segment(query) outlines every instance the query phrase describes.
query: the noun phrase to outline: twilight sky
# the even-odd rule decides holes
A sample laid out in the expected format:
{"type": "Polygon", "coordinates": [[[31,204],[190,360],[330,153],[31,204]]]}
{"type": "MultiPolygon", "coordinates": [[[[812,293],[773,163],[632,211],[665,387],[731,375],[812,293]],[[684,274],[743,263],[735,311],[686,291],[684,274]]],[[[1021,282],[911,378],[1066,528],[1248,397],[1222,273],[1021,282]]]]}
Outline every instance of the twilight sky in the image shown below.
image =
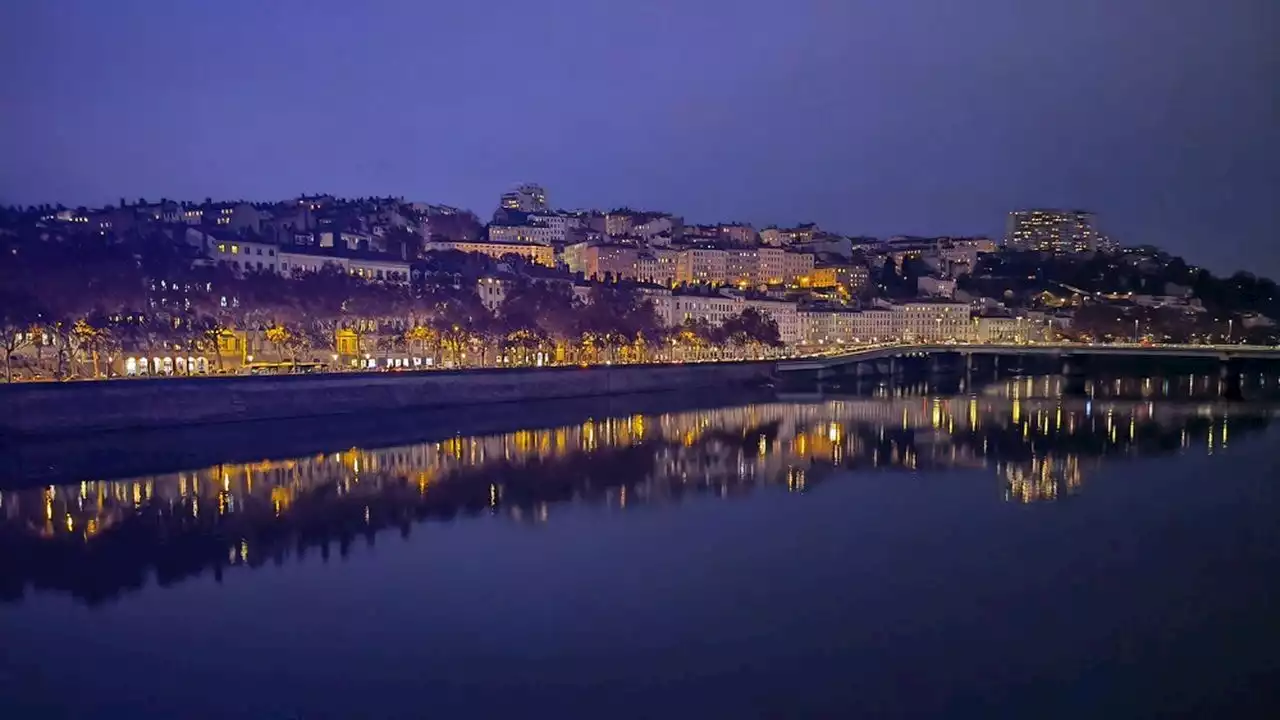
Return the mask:
{"type": "Polygon", "coordinates": [[[837,232],[875,234],[1001,234],[1005,212],[1024,205],[1088,207],[1121,243],[1157,243],[1220,272],[1244,268],[1280,276],[1280,2],[1273,0],[603,0],[361,0],[4,0],[0,10],[0,202],[98,204],[128,197],[281,199],[306,191],[349,195],[389,194],[468,207],[487,217],[503,189],[525,180],[542,182],[556,205],[573,208],[626,205],[677,212],[693,223],[737,219],[760,224],[813,220],[837,232]]]}

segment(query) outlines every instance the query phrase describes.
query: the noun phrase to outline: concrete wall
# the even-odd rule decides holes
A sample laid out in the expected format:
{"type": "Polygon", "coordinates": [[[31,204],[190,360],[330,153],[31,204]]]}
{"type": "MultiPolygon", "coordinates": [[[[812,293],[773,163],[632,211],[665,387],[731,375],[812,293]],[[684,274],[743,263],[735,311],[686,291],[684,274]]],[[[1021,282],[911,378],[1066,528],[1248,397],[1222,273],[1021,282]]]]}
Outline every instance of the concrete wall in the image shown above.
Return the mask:
{"type": "Polygon", "coordinates": [[[31,383],[0,386],[0,436],[14,437],[77,434],[96,431],[174,427],[182,425],[323,416],[576,397],[585,397],[752,384],[773,376],[773,362],[534,369],[239,377],[138,379],[61,383],[31,383]]]}

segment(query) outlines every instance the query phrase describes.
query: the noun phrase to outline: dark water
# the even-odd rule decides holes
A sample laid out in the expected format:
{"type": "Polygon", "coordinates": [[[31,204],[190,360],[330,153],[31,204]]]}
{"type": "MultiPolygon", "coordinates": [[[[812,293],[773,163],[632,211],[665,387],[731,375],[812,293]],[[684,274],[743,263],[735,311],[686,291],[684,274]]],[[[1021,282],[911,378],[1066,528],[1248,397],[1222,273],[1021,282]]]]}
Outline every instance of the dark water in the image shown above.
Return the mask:
{"type": "Polygon", "coordinates": [[[528,428],[371,449],[334,448],[301,456],[33,488],[10,468],[0,503],[0,717],[591,717],[1263,717],[1274,712],[1280,671],[1280,432],[1265,391],[1246,402],[1222,402],[1193,378],[1097,381],[1082,396],[1054,377],[1002,382],[961,396],[884,388],[868,396],[790,397],[705,409],[623,411],[547,425],[547,408],[505,408],[510,424],[528,428]]]}

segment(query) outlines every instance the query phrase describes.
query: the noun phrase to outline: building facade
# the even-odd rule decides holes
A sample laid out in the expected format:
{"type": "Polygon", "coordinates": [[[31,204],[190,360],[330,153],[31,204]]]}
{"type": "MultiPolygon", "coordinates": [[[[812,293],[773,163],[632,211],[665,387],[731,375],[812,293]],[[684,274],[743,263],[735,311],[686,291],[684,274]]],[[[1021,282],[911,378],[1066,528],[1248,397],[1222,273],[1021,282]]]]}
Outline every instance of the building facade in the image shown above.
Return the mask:
{"type": "Polygon", "coordinates": [[[523,184],[512,191],[502,195],[500,202],[500,207],[505,210],[529,213],[546,211],[549,206],[545,189],[538,184],[523,184]]]}
{"type": "Polygon", "coordinates": [[[1077,210],[1033,209],[1011,212],[1006,225],[1005,244],[1011,249],[1072,254],[1097,252],[1100,238],[1095,216],[1089,212],[1077,210]]]}
{"type": "Polygon", "coordinates": [[[527,243],[482,242],[447,241],[429,241],[423,244],[426,252],[439,251],[454,251],[483,254],[494,259],[500,259],[507,254],[522,257],[531,262],[549,267],[555,267],[555,251],[553,246],[527,243]]]}
{"type": "Polygon", "coordinates": [[[530,243],[548,245],[565,242],[567,229],[563,225],[559,227],[527,224],[519,225],[490,224],[488,228],[488,235],[490,242],[501,243],[530,243]]]}

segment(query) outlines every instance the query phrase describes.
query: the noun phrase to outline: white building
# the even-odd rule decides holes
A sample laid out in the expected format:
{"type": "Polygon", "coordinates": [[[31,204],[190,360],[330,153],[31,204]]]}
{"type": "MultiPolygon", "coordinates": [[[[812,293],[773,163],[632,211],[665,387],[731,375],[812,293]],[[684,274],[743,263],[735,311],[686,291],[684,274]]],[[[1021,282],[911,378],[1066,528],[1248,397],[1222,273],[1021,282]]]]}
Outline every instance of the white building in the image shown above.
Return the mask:
{"type": "Polygon", "coordinates": [[[184,232],[184,239],[186,243],[198,249],[214,263],[223,263],[236,272],[264,272],[279,273],[278,247],[272,243],[245,240],[228,233],[215,234],[199,228],[187,227],[184,232]]]}
{"type": "Polygon", "coordinates": [[[956,281],[952,279],[945,279],[925,276],[917,279],[917,292],[923,296],[938,298],[954,298],[956,289],[956,281]]]}
{"type": "Polygon", "coordinates": [[[303,272],[317,272],[328,266],[335,267],[348,274],[369,280],[400,284],[408,283],[410,279],[410,264],[406,261],[383,256],[363,256],[321,253],[296,248],[282,249],[278,253],[280,273],[288,275],[303,272]]]}
{"type": "Polygon", "coordinates": [[[496,243],[523,243],[547,245],[564,243],[567,230],[563,227],[558,227],[526,224],[522,225],[510,225],[490,224],[488,228],[489,241],[496,243]]]}
{"type": "Polygon", "coordinates": [[[909,301],[891,307],[900,337],[905,342],[970,342],[972,337],[971,308],[967,303],[916,301],[909,301]]]}
{"type": "Polygon", "coordinates": [[[885,309],[873,309],[857,312],[852,320],[853,342],[858,343],[876,343],[900,340],[901,336],[900,319],[893,310],[885,309]]]}
{"type": "Polygon", "coordinates": [[[778,327],[780,340],[784,343],[790,345],[798,343],[802,340],[803,330],[797,306],[794,302],[790,302],[779,300],[747,299],[743,301],[744,308],[752,308],[764,315],[774,320],[778,327]]]}
{"type": "Polygon", "coordinates": [[[801,319],[795,303],[779,300],[748,298],[727,291],[714,295],[696,295],[651,293],[650,298],[654,303],[655,311],[672,327],[690,321],[705,321],[715,326],[721,325],[727,320],[739,316],[746,308],[751,308],[772,319],[778,326],[780,340],[788,345],[800,342],[803,336],[801,319]]]}
{"type": "Polygon", "coordinates": [[[815,346],[853,344],[860,341],[858,334],[858,322],[861,318],[862,313],[855,311],[835,309],[814,309],[798,311],[798,317],[802,344],[815,346]]]}
{"type": "Polygon", "coordinates": [[[530,226],[547,229],[551,232],[543,237],[549,237],[551,242],[562,244],[567,242],[572,231],[584,228],[584,219],[578,216],[546,212],[548,213],[535,213],[528,215],[528,222],[530,226]]]}

